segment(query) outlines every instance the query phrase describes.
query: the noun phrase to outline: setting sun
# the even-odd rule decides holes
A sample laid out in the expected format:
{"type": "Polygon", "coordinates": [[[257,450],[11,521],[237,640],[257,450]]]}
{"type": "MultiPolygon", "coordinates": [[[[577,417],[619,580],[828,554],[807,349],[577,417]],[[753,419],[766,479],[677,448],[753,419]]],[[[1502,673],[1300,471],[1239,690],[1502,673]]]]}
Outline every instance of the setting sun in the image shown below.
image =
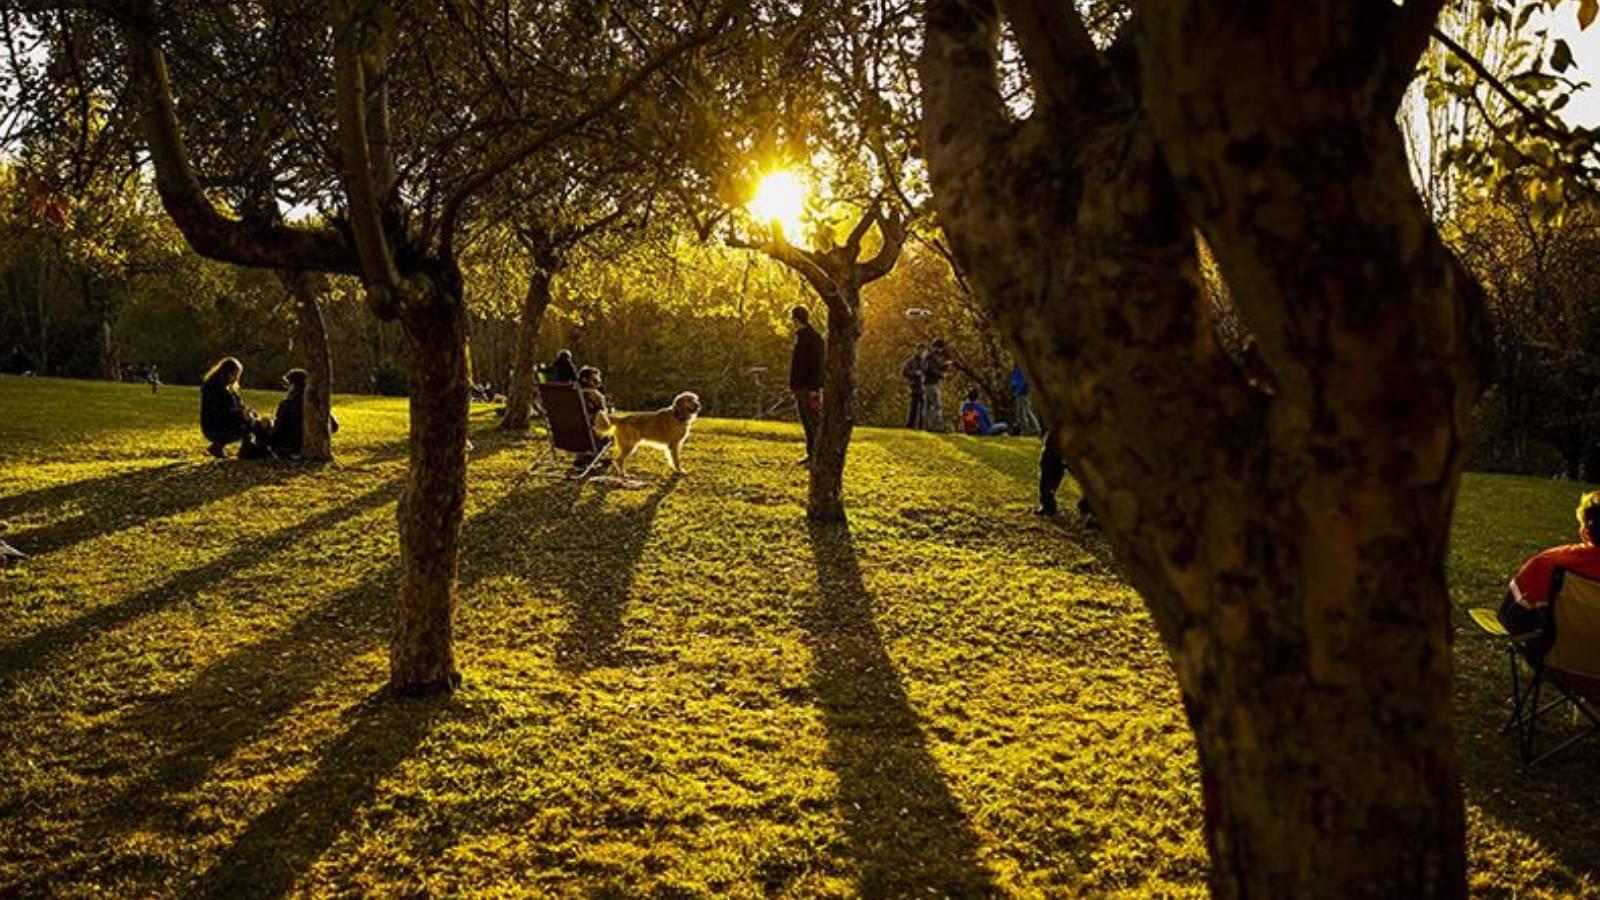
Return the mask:
{"type": "Polygon", "coordinates": [[[807,193],[807,187],[801,178],[793,172],[786,170],[778,170],[763,176],[748,206],[751,215],[764,224],[774,225],[786,237],[795,237],[801,232],[800,218],[804,210],[807,193]]]}

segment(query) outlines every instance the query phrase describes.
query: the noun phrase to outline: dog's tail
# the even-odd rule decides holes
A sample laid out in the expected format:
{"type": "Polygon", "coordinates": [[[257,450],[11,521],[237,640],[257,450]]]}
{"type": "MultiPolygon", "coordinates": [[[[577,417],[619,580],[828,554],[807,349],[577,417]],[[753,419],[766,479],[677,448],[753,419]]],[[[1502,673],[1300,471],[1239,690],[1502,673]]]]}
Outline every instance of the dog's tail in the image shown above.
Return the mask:
{"type": "Polygon", "coordinates": [[[593,430],[596,435],[603,437],[610,437],[614,436],[616,429],[615,423],[608,413],[603,410],[595,413],[593,420],[593,430]]]}

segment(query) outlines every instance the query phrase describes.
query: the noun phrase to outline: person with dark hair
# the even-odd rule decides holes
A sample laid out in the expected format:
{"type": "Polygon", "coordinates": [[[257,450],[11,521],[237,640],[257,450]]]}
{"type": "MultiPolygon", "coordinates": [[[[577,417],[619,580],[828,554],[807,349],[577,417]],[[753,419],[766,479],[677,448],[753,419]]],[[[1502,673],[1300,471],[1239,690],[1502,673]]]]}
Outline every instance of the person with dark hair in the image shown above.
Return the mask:
{"type": "Polygon", "coordinates": [[[945,343],[942,339],[936,339],[932,343],[928,351],[924,356],[923,377],[923,426],[925,430],[942,433],[945,429],[942,410],[941,383],[949,364],[945,343]]]}
{"type": "Polygon", "coordinates": [[[918,345],[914,352],[903,364],[902,375],[907,383],[910,401],[906,429],[916,429],[921,427],[924,402],[923,370],[927,349],[926,345],[918,345]]]}
{"type": "Polygon", "coordinates": [[[229,356],[221,359],[206,373],[201,388],[200,424],[203,436],[210,442],[206,452],[221,459],[228,444],[240,442],[240,458],[257,458],[266,451],[260,442],[269,432],[268,426],[260,421],[258,414],[244,403],[238,392],[238,384],[243,371],[242,363],[236,358],[229,356]]]}
{"type": "Polygon", "coordinates": [[[808,309],[796,305],[791,311],[791,318],[795,328],[795,341],[791,358],[789,384],[795,398],[800,421],[805,435],[806,455],[798,464],[809,465],[812,460],[820,418],[825,377],[826,345],[822,335],[810,324],[808,309]]]}
{"type": "Polygon", "coordinates": [[[960,411],[960,419],[963,431],[967,434],[977,436],[993,436],[1008,434],[1009,426],[1004,422],[993,422],[988,407],[981,402],[978,388],[971,388],[968,393],[960,411]]]}
{"type": "Polygon", "coordinates": [[[567,349],[561,349],[556,355],[552,363],[547,370],[548,376],[547,381],[554,383],[571,383],[579,381],[579,372],[575,366],[572,353],[567,349]]]}
{"type": "MultiPolygon", "coordinates": [[[[1575,512],[1578,542],[1549,548],[1525,560],[1511,581],[1499,613],[1500,622],[1511,634],[1523,634],[1543,629],[1549,616],[1549,604],[1558,586],[1556,573],[1561,570],[1571,571],[1584,578],[1600,581],[1600,491],[1594,491],[1581,496],[1575,512]]],[[[1548,642],[1534,649],[1536,653],[1543,653],[1550,646],[1548,642]]]]}
{"type": "MultiPolygon", "coordinates": [[[[602,393],[603,377],[601,370],[593,366],[585,366],[576,371],[574,380],[577,384],[586,415],[591,427],[595,426],[597,416],[610,413],[612,409],[611,401],[602,393]]],[[[612,438],[597,433],[595,436],[597,452],[580,454],[573,460],[572,473],[580,473],[589,468],[591,462],[610,445],[612,438]]]]}
{"type": "MultiPolygon", "coordinates": [[[[1040,472],[1038,490],[1038,504],[1034,514],[1044,517],[1055,517],[1058,513],[1056,493],[1068,473],[1068,469],[1060,447],[1063,430],[1057,426],[1044,429],[1044,438],[1040,461],[1040,472]]],[[[1080,485],[1080,495],[1076,509],[1078,515],[1085,525],[1091,528],[1098,528],[1098,523],[1080,485]]]]}
{"type": "MultiPolygon", "coordinates": [[[[269,448],[280,458],[292,459],[299,458],[303,452],[305,395],[309,375],[304,369],[294,368],[285,373],[282,380],[287,392],[278,405],[270,434],[267,441],[269,448]]],[[[330,412],[329,417],[330,432],[336,433],[340,426],[330,412]]]]}

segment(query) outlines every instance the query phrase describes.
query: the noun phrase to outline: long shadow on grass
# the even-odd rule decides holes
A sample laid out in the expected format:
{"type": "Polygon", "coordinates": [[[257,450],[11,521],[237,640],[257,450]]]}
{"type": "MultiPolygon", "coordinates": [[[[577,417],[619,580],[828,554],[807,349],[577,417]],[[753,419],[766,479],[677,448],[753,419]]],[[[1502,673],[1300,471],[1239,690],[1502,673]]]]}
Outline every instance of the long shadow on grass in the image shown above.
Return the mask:
{"type": "Polygon", "coordinates": [[[72,481],[18,494],[0,497],[0,521],[63,504],[79,497],[104,492],[128,492],[131,487],[136,492],[139,486],[164,478],[189,465],[181,462],[172,462],[161,465],[147,466],[85,480],[72,481]]]}
{"type": "Polygon", "coordinates": [[[177,574],[137,594],[93,610],[76,618],[48,627],[0,649],[0,698],[8,697],[21,682],[20,673],[41,667],[57,654],[90,637],[190,599],[201,590],[277,554],[289,554],[310,536],[331,528],[396,498],[399,487],[398,480],[391,480],[353,500],[249,542],[203,566],[177,574]]]}
{"type": "Polygon", "coordinates": [[[133,525],[165,517],[235,496],[255,487],[284,482],[308,470],[299,464],[265,462],[254,464],[207,464],[153,467],[107,483],[103,480],[84,481],[79,491],[55,495],[55,504],[76,503],[77,512],[52,524],[20,530],[6,539],[37,558],[133,525]]]}
{"type": "Polygon", "coordinates": [[[343,832],[362,807],[373,797],[380,782],[412,755],[441,719],[459,712],[446,698],[398,699],[382,689],[345,714],[349,722],[343,733],[323,751],[315,769],[265,812],[256,817],[188,894],[207,898],[270,897],[283,896],[343,832]]]}
{"type": "MultiPolygon", "coordinates": [[[[1456,643],[1456,717],[1464,768],[1463,777],[1469,801],[1476,803],[1487,817],[1538,841],[1555,857],[1559,865],[1554,874],[1563,881],[1520,884],[1523,890],[1542,889],[1553,894],[1579,894],[1579,876],[1587,876],[1591,885],[1600,880],[1600,859],[1594,851],[1600,844],[1600,780],[1595,777],[1595,763],[1600,757],[1600,737],[1592,738],[1532,769],[1518,761],[1514,738],[1498,733],[1506,715],[1509,678],[1503,655],[1487,646],[1487,641],[1468,638],[1456,643]]],[[[1541,724],[1541,748],[1549,748],[1573,731],[1566,709],[1541,724]]]]}
{"type": "Polygon", "coordinates": [[[190,801],[182,795],[203,783],[213,768],[268,730],[275,722],[313,694],[328,675],[349,658],[383,646],[399,587],[399,563],[393,560],[369,578],[318,603],[286,627],[221,657],[197,675],[178,695],[144,704],[124,719],[108,727],[101,740],[132,740],[162,749],[145,774],[106,806],[106,817],[115,828],[132,829],[151,819],[180,830],[190,801]]]}
{"type": "Polygon", "coordinates": [[[608,498],[632,496],[634,492],[593,484],[580,488],[588,494],[580,505],[571,506],[581,489],[574,485],[538,493],[512,491],[469,523],[462,542],[468,556],[462,579],[465,586],[501,573],[515,572],[560,590],[567,604],[569,623],[555,647],[557,664],[577,672],[621,663],[622,621],[630,591],[656,512],[677,481],[663,481],[640,504],[611,503],[608,498]]]}
{"type": "Polygon", "coordinates": [[[920,726],[875,622],[873,599],[864,584],[848,527],[813,523],[809,526],[819,588],[816,605],[805,613],[806,639],[814,659],[813,689],[824,716],[829,738],[827,761],[840,777],[838,805],[845,818],[852,851],[861,868],[858,890],[863,896],[982,896],[996,893],[991,877],[978,860],[978,840],[926,745],[920,726]]]}

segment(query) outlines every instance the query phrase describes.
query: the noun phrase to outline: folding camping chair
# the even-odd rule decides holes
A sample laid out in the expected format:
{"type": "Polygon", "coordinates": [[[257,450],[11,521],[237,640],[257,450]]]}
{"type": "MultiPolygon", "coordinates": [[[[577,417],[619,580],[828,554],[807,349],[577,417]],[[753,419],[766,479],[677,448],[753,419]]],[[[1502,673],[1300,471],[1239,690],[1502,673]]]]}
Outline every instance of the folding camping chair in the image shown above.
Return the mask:
{"type": "Polygon", "coordinates": [[[1553,633],[1548,652],[1533,660],[1534,676],[1527,690],[1530,695],[1523,706],[1522,754],[1525,761],[1538,764],[1567,749],[1582,740],[1600,733],[1600,583],[1565,570],[1557,570],[1552,590],[1550,627],[1553,633]],[[1585,728],[1534,758],[1537,724],[1546,711],[1564,704],[1571,704],[1575,718],[1586,720],[1585,728]],[[1543,709],[1539,704],[1541,692],[1545,685],[1552,687],[1558,696],[1543,709]]]}
{"type": "Polygon", "coordinates": [[[588,455],[589,461],[582,467],[567,471],[576,479],[587,479],[603,468],[608,461],[605,451],[609,445],[596,439],[591,426],[591,418],[576,384],[540,382],[536,385],[539,405],[544,409],[550,441],[542,453],[535,457],[528,469],[529,473],[553,474],[562,469],[557,451],[575,455],[579,459],[588,455]]]}
{"type": "MultiPolygon", "coordinates": [[[[1542,630],[1515,634],[1509,632],[1500,621],[1496,610],[1477,606],[1468,611],[1469,617],[1479,629],[1497,643],[1506,656],[1511,688],[1509,700],[1510,712],[1500,731],[1503,735],[1515,729],[1520,738],[1523,733],[1523,718],[1525,705],[1531,690],[1532,671],[1525,677],[1522,669],[1535,666],[1536,646],[1543,635],[1542,630]]],[[[1552,702],[1551,706],[1560,705],[1558,700],[1552,702]]]]}

